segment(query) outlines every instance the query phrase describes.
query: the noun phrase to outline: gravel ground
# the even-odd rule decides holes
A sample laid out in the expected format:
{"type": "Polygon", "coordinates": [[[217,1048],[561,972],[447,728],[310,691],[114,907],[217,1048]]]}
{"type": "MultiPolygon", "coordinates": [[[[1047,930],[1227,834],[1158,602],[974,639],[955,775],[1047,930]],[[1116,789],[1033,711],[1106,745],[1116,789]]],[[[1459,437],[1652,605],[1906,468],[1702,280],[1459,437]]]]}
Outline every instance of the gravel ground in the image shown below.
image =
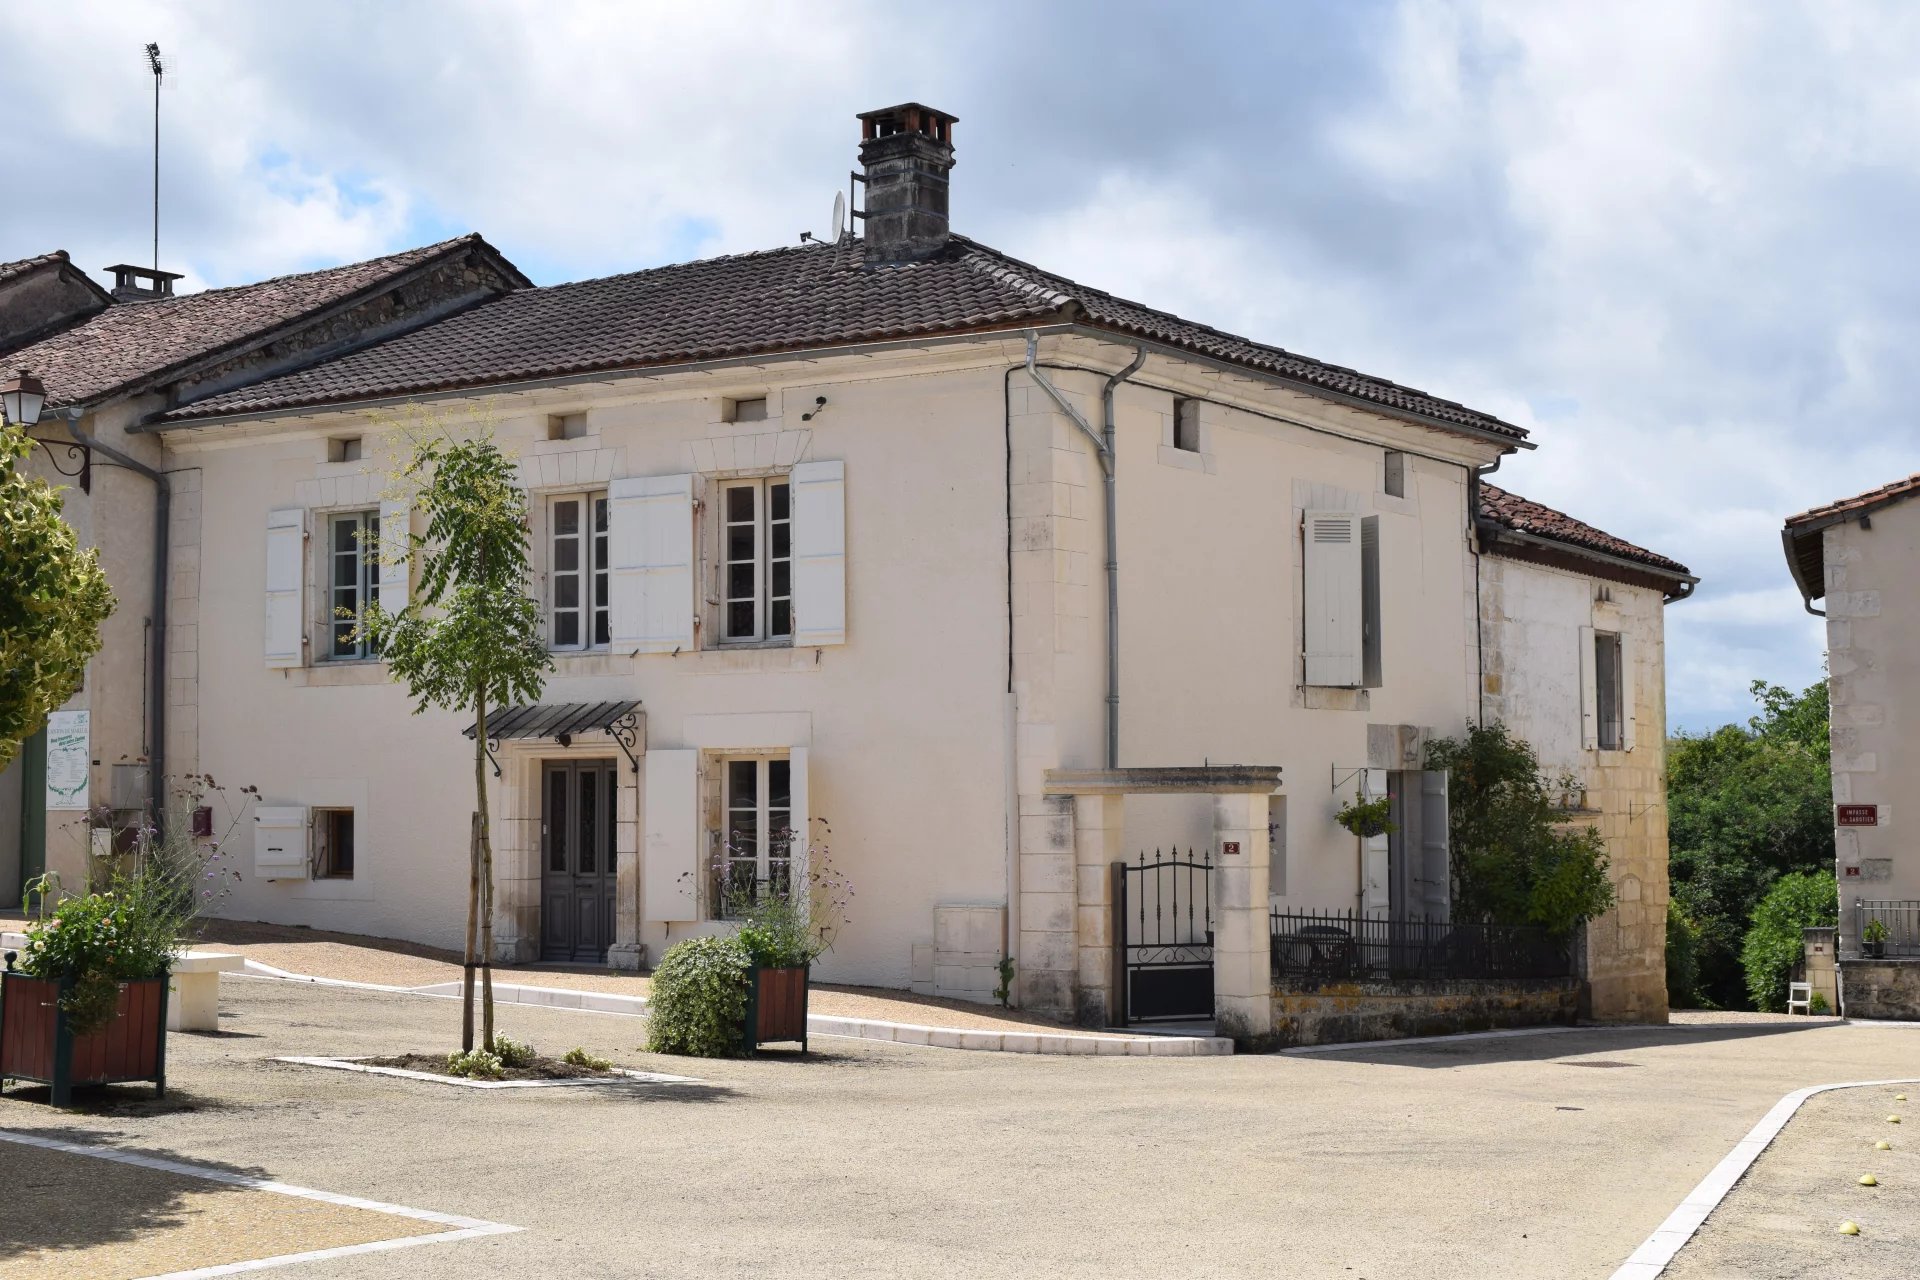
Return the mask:
{"type": "MultiPolygon", "coordinates": [[[[1872,1280],[1920,1275],[1920,1125],[1920,1114],[1892,1098],[1898,1093],[1920,1097],[1920,1086],[1840,1089],[1810,1097],[1664,1273],[1673,1280],[1795,1280],[1813,1275],[1838,1280],[1872,1280]],[[1836,1228],[1849,1219],[1862,1228],[1859,1236],[1841,1236],[1836,1228]],[[1865,1173],[1877,1177],[1879,1186],[1863,1188],[1857,1180],[1865,1173]],[[1892,1151],[1876,1151],[1874,1144],[1883,1138],[1893,1144],[1892,1151]],[[1887,1124],[1888,1114],[1903,1114],[1902,1125],[1887,1124]]],[[[1905,1074],[1920,1074],[1911,1060],[1905,1074]]]]}
{"type": "MultiPolygon", "coordinates": [[[[1292,1057],[1056,1058],[957,1052],[818,1037],[814,1055],[707,1063],[638,1053],[635,1020],[517,1005],[502,1009],[502,1030],[556,1053],[578,1044],[628,1067],[701,1077],[702,1084],[490,1092],[270,1063],[277,1054],[372,1054],[449,1048],[458,1008],[416,997],[242,980],[225,989],[222,1033],[171,1038],[172,1092],[161,1104],[137,1086],[110,1090],[87,1113],[56,1113],[19,1086],[0,1099],[0,1125],[251,1169],[301,1185],[525,1226],[521,1233],[302,1266],[301,1276],[415,1280],[508,1274],[646,1277],[1001,1277],[1324,1276],[1352,1280],[1607,1276],[1781,1095],[1808,1083],[1909,1074],[1920,1031],[1825,1024],[1592,1030],[1292,1057]]],[[[110,1197],[86,1197],[100,1221],[72,1228],[71,1245],[126,1234],[131,1209],[110,1197]]]]}

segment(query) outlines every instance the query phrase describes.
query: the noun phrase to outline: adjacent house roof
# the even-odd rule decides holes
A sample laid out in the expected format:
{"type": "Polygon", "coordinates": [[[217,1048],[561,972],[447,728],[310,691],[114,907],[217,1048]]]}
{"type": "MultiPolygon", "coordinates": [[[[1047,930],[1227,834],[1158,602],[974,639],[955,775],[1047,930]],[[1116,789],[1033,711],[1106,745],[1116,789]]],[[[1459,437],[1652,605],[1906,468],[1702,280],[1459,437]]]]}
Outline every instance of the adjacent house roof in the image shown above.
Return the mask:
{"type": "MultiPolygon", "coordinates": [[[[48,386],[49,405],[88,405],[164,381],[167,375],[228,351],[247,347],[307,317],[388,287],[394,279],[436,260],[486,243],[478,235],[468,236],[344,266],[177,297],[113,305],[74,326],[8,354],[8,364],[28,367],[48,386]]],[[[514,279],[525,280],[509,267],[514,279]]]]}
{"type": "Polygon", "coordinates": [[[16,278],[24,276],[44,267],[67,263],[70,259],[65,251],[57,250],[53,252],[10,262],[0,263],[0,286],[16,278]]]}
{"type": "Polygon", "coordinates": [[[1525,430],[1442,398],[1208,328],[1045,272],[957,235],[941,253],[925,261],[869,266],[859,240],[783,248],[503,294],[459,314],[304,370],[217,394],[175,410],[162,424],[504,385],[540,379],[1040,324],[1074,322],[1263,371],[1317,392],[1417,417],[1437,425],[1524,443],[1525,430]]]}
{"type": "Polygon", "coordinates": [[[1805,600],[1810,602],[1825,595],[1823,530],[1830,526],[1869,515],[1874,511],[1920,495],[1920,472],[1851,497],[1814,507],[1786,519],[1782,533],[1783,544],[1791,573],[1805,600]]]}
{"type": "Polygon", "coordinates": [[[1637,566],[1661,578],[1681,580],[1689,584],[1695,581],[1686,565],[1605,532],[1557,510],[1482,481],[1480,486],[1479,521],[1486,525],[1564,547],[1576,554],[1588,553],[1637,566]]]}

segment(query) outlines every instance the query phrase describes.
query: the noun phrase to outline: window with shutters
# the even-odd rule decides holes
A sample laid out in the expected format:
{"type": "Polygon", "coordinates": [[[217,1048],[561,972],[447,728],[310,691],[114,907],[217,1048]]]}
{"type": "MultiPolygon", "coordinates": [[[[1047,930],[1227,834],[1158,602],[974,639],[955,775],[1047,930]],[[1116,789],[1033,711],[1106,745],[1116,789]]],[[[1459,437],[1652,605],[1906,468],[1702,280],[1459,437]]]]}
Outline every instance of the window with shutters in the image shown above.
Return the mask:
{"type": "Polygon", "coordinates": [[[1308,510],[1303,514],[1303,611],[1304,683],[1309,686],[1358,688],[1363,685],[1364,570],[1362,517],[1350,511],[1308,510]]]}
{"type": "Polygon", "coordinates": [[[1624,721],[1623,670],[1621,637],[1616,633],[1595,631],[1594,636],[1594,663],[1595,727],[1599,750],[1621,750],[1624,746],[1624,721]]]}
{"type": "Polygon", "coordinates": [[[549,646],[556,650],[580,650],[607,646],[610,638],[609,512],[608,495],[603,491],[550,496],[547,500],[548,530],[548,606],[549,646]]]}
{"type": "Polygon", "coordinates": [[[787,476],[729,482],[720,487],[720,638],[723,643],[791,642],[793,631],[793,541],[792,490],[787,476]]]}
{"type": "Polygon", "coordinates": [[[317,808],[312,811],[312,858],[311,879],[352,879],[354,875],[355,855],[355,814],[351,808],[317,808]]]}
{"type": "Polygon", "coordinates": [[[377,656],[377,649],[361,629],[360,621],[365,611],[379,599],[381,570],[379,560],[380,518],[378,510],[334,514],[328,519],[329,657],[335,660],[369,659],[377,656]]]}
{"type": "Polygon", "coordinates": [[[791,884],[794,813],[793,770],[790,759],[775,757],[730,757],[719,760],[721,788],[721,820],[710,901],[714,918],[724,918],[730,905],[756,899],[762,892],[786,893],[791,884]]]}

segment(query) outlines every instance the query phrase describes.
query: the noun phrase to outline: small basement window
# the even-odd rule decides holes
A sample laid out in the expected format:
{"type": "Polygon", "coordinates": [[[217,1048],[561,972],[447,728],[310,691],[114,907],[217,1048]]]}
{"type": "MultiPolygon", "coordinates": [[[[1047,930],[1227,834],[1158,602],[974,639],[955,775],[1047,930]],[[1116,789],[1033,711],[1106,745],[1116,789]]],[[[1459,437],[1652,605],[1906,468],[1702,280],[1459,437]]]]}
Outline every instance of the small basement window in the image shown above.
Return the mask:
{"type": "Polygon", "coordinates": [[[1385,453],[1383,487],[1387,496],[1406,497],[1406,454],[1401,451],[1389,451],[1385,453]]]}
{"type": "Polygon", "coordinates": [[[733,399],[727,403],[727,420],[733,422],[744,422],[765,421],[768,416],[768,408],[767,397],[733,399]]]}
{"type": "Polygon", "coordinates": [[[361,437],[342,437],[328,440],[328,460],[335,463],[361,461],[363,456],[363,442],[361,437]]]}
{"type": "Polygon", "coordinates": [[[1176,398],[1174,402],[1173,425],[1173,447],[1183,451],[1197,453],[1201,451],[1200,434],[1200,401],[1176,398]]]}
{"type": "Polygon", "coordinates": [[[312,876],[316,879],[353,879],[355,865],[355,815],[353,810],[344,808],[318,809],[313,810],[313,857],[312,876]]]}
{"type": "Polygon", "coordinates": [[[587,416],[585,412],[548,415],[548,440],[563,440],[583,438],[587,435],[587,416]]]}

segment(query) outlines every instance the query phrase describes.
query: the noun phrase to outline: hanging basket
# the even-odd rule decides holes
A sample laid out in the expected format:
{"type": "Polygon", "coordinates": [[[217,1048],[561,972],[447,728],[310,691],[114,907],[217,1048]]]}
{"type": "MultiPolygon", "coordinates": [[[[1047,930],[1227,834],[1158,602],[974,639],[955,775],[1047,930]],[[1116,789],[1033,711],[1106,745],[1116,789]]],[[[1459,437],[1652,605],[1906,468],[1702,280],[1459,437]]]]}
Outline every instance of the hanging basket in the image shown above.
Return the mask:
{"type": "Polygon", "coordinates": [[[1335,814],[1336,822],[1358,838],[1367,839],[1389,834],[1396,829],[1391,819],[1391,796],[1384,796],[1373,800],[1366,800],[1358,797],[1335,814]]]}

